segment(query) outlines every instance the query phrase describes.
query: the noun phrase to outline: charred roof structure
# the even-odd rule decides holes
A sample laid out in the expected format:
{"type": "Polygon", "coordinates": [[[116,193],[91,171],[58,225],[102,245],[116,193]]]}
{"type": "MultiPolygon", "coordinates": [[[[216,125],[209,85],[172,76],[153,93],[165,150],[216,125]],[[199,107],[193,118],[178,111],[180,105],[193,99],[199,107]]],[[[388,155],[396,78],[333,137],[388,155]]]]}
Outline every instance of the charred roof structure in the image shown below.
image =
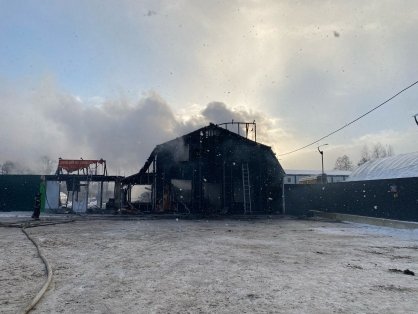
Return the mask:
{"type": "Polygon", "coordinates": [[[276,213],[282,212],[282,183],[284,175],[284,171],[270,147],[256,142],[248,138],[250,128],[255,131],[255,123],[231,122],[238,125],[238,132],[242,132],[243,136],[227,129],[229,124],[216,125],[212,124],[178,138],[156,146],[143,167],[137,174],[127,177],[122,181],[126,195],[126,200],[129,205],[138,209],[143,209],[145,204],[135,203],[132,199],[132,187],[139,185],[147,185],[150,192],[147,206],[151,212],[183,212],[207,215],[218,214],[239,214],[276,213]]]}
{"type": "Polygon", "coordinates": [[[121,206],[120,192],[122,176],[109,176],[107,172],[106,160],[100,159],[91,160],[77,159],[65,159],[59,158],[58,165],[55,175],[49,175],[43,176],[46,182],[45,209],[54,212],[61,212],[62,209],[65,212],[84,213],[88,212],[97,213],[104,213],[104,209],[110,209],[112,212],[121,206]],[[103,206],[105,201],[105,208],[103,206]]]}

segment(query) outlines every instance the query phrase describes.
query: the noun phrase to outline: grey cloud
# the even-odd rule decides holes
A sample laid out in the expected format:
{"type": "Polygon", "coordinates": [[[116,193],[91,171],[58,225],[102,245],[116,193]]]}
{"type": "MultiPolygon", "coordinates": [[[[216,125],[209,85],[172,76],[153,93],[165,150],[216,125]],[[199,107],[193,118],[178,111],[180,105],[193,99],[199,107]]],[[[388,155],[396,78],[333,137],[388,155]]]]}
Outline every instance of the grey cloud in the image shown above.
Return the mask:
{"type": "MultiPolygon", "coordinates": [[[[83,158],[88,159],[104,158],[108,161],[109,172],[128,175],[138,170],[156,145],[206,125],[210,122],[217,123],[232,121],[258,121],[268,126],[268,120],[262,114],[242,110],[232,109],[222,102],[212,102],[202,108],[198,115],[185,122],[174,114],[169,104],[155,92],[149,92],[138,101],[134,102],[124,99],[104,101],[101,105],[90,105],[63,91],[53,84],[48,83],[37,89],[35,93],[0,93],[0,101],[8,103],[0,118],[2,125],[7,126],[7,131],[0,134],[0,142],[5,149],[0,157],[0,164],[10,160],[20,164],[34,172],[40,173],[44,167],[41,156],[47,156],[54,161],[59,157],[73,159],[83,158]]],[[[263,137],[267,139],[267,131],[263,137]]]]}
{"type": "MultiPolygon", "coordinates": [[[[272,119],[265,115],[264,113],[241,108],[232,108],[222,102],[214,101],[203,107],[199,114],[180,126],[180,133],[183,134],[191,131],[195,129],[212,123],[217,124],[234,121],[237,122],[256,122],[257,126],[256,131],[252,128],[249,129],[248,138],[255,140],[255,134],[258,142],[271,146],[274,149],[278,142],[286,136],[284,131],[276,125],[279,119],[272,119]]],[[[234,126],[229,126],[228,129],[234,132],[238,132],[238,128],[235,124],[234,126]]],[[[246,134],[243,126],[240,131],[241,136],[242,135],[246,134]]]]}
{"type": "Polygon", "coordinates": [[[151,92],[138,102],[131,104],[125,100],[117,101],[108,101],[101,106],[92,107],[82,103],[73,98],[66,96],[58,97],[59,104],[47,107],[44,113],[49,122],[61,130],[69,145],[60,155],[67,154],[73,149],[72,155],[66,158],[77,158],[81,156],[91,158],[104,158],[109,159],[109,164],[112,170],[118,169],[124,173],[132,172],[139,167],[141,162],[152,149],[154,145],[168,139],[175,134],[178,128],[178,124],[168,104],[155,93],[151,92]]]}
{"type": "Polygon", "coordinates": [[[225,104],[221,102],[212,102],[207,105],[207,106],[202,112],[202,114],[207,120],[212,121],[218,123],[229,122],[235,119],[236,122],[237,118],[240,118],[241,114],[238,112],[233,112],[227,108],[225,104]]]}

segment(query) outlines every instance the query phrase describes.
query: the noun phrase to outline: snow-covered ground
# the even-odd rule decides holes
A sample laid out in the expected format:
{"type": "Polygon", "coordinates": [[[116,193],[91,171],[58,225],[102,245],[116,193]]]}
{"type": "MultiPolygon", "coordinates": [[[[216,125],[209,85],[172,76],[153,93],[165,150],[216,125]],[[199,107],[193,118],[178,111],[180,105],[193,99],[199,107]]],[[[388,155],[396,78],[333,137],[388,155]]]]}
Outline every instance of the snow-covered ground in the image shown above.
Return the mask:
{"type": "Polygon", "coordinates": [[[348,226],[345,228],[318,228],[318,231],[327,232],[337,234],[342,234],[347,231],[347,228],[352,227],[349,231],[352,234],[362,235],[383,236],[391,237],[397,239],[408,241],[417,241],[418,246],[418,222],[417,224],[417,228],[413,229],[400,229],[381,226],[374,226],[366,224],[354,223],[347,222],[348,226]]]}
{"type": "MultiPolygon", "coordinates": [[[[416,230],[401,230],[363,225],[283,219],[246,221],[229,220],[207,221],[187,221],[163,220],[112,221],[108,220],[85,221],[28,229],[29,233],[39,241],[54,270],[54,282],[33,313],[261,313],[416,313],[418,308],[418,278],[389,269],[418,271],[418,239],[416,230]]],[[[22,309],[43,283],[43,267],[30,243],[18,229],[0,228],[1,259],[0,266],[0,313],[15,313],[22,309]]]]}

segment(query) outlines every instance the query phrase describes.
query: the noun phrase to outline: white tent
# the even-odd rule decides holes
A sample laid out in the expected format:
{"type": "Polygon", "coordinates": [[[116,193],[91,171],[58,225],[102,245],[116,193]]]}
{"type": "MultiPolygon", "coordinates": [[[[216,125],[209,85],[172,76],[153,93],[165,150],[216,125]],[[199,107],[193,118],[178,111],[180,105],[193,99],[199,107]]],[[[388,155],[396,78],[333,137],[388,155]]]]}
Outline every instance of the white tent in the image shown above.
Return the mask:
{"type": "Polygon", "coordinates": [[[413,153],[404,154],[383,158],[381,158],[367,162],[355,170],[346,181],[354,181],[373,180],[386,179],[403,178],[418,177],[418,151],[413,153]]]}

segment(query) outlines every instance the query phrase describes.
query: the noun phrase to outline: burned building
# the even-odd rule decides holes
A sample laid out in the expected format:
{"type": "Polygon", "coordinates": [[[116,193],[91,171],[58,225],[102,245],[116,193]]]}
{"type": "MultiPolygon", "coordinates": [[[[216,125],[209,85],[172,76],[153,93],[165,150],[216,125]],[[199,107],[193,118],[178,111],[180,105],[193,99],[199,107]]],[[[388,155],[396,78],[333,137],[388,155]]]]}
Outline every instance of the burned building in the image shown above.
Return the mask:
{"type": "Polygon", "coordinates": [[[106,209],[113,211],[120,207],[120,190],[122,177],[118,176],[108,176],[107,171],[106,160],[101,159],[97,160],[83,160],[63,159],[59,158],[57,170],[55,175],[48,175],[44,176],[46,182],[45,209],[54,212],[71,212],[79,214],[86,213],[104,213],[106,209]]]}
{"type": "Polygon", "coordinates": [[[155,147],[145,164],[139,172],[124,179],[123,183],[126,194],[126,204],[132,208],[154,212],[182,212],[200,214],[237,214],[278,213],[282,212],[282,184],[284,172],[271,148],[248,138],[249,128],[255,128],[255,123],[244,123],[232,122],[223,126],[211,124],[195,131],[155,147]],[[144,186],[150,197],[134,198],[132,191],[136,186],[144,186]],[[243,136],[227,129],[229,124],[235,124],[243,136]]]}

